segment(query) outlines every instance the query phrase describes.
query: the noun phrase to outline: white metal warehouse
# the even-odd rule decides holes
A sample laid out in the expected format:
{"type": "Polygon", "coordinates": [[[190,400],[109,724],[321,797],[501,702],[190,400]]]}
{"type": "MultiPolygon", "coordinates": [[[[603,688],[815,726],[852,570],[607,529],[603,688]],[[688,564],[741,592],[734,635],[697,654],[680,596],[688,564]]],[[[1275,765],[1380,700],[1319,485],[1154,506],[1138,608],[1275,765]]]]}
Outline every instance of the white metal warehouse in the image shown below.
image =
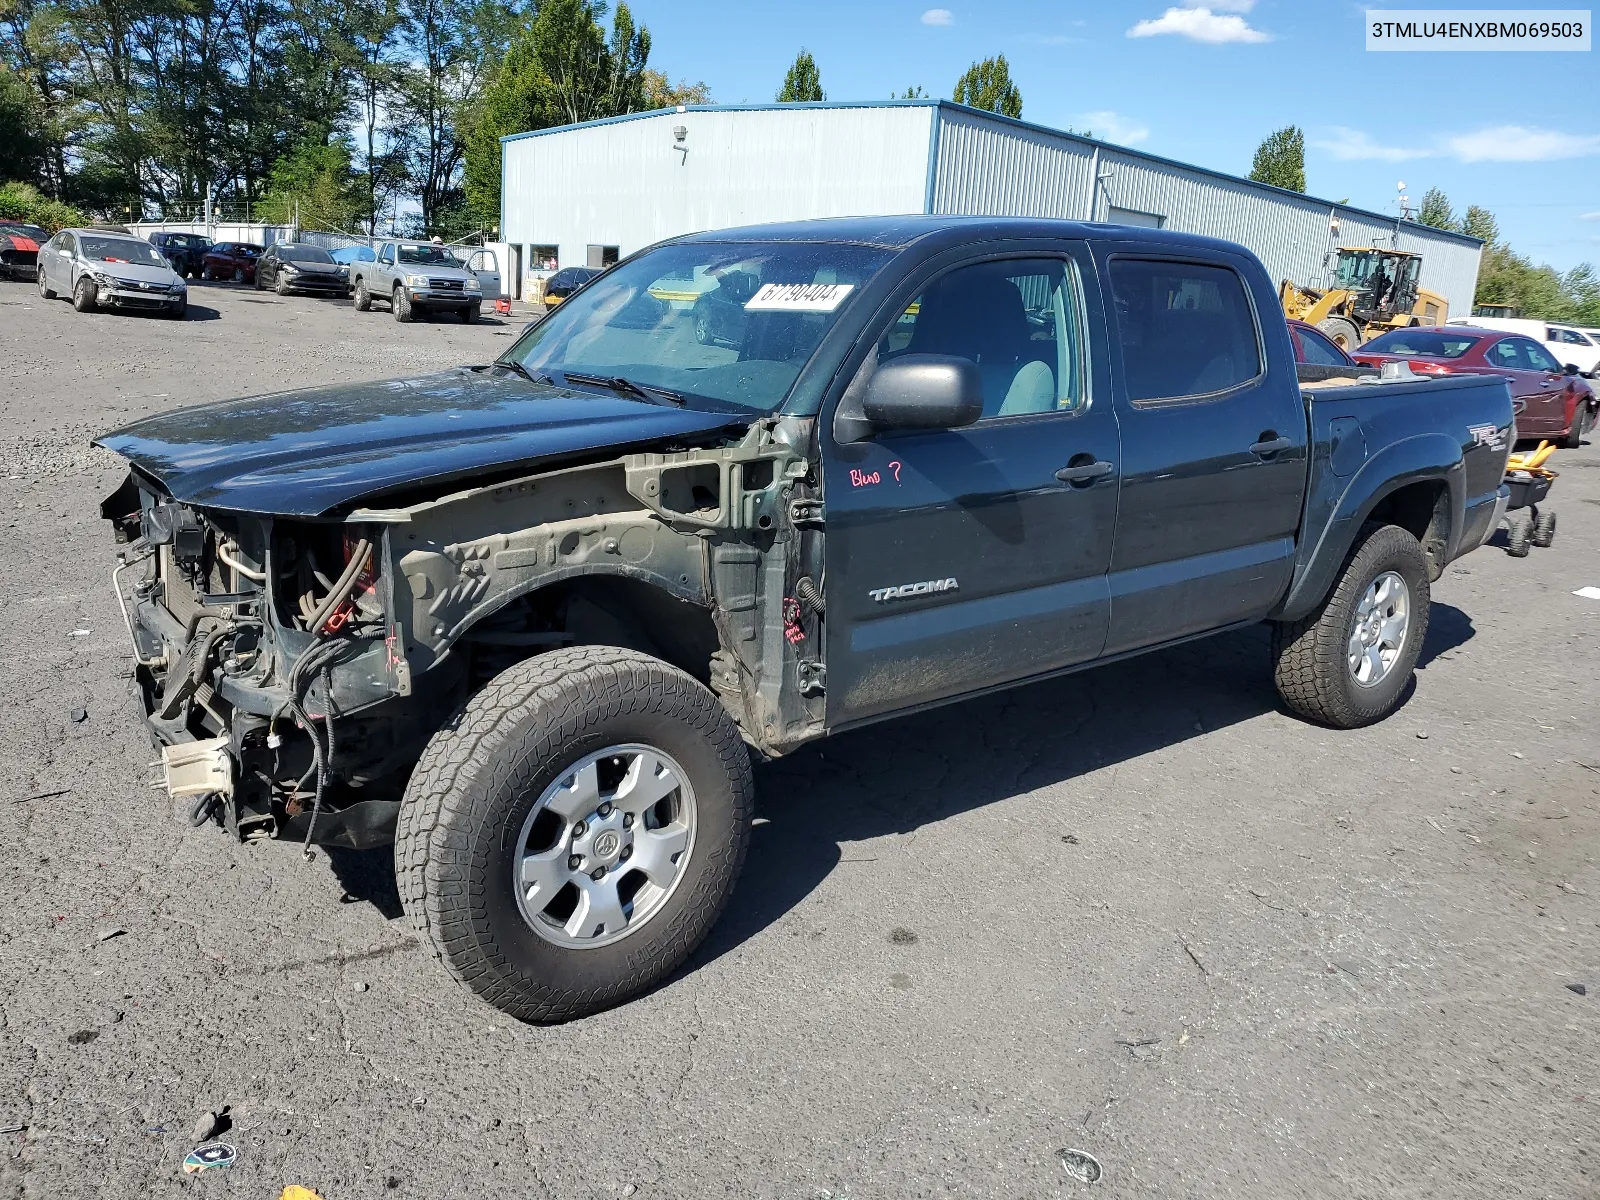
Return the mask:
{"type": "Polygon", "coordinates": [[[1335,246],[1389,245],[1423,254],[1422,285],[1448,297],[1451,315],[1469,315],[1482,245],[1474,239],[941,100],[736,106],[688,106],[504,137],[501,237],[508,245],[507,282],[514,295],[524,295],[525,281],[556,266],[605,265],[653,242],[683,233],[765,222],[838,216],[925,213],[1040,216],[1158,226],[1244,243],[1260,257],[1272,277],[1316,285],[1328,282],[1326,256],[1335,246]]]}

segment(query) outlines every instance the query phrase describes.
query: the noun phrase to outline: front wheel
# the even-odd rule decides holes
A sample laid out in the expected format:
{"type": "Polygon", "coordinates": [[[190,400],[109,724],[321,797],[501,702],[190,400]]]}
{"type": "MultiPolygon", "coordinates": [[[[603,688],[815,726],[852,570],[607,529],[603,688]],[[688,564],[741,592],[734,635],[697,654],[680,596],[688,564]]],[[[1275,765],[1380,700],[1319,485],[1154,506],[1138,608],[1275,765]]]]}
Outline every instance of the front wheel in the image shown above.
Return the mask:
{"type": "Polygon", "coordinates": [[[403,286],[397,285],[393,290],[391,297],[391,310],[396,321],[401,323],[410,322],[413,318],[413,309],[409,298],[403,286]]]}
{"type": "Polygon", "coordinates": [[[481,312],[481,306],[477,303],[473,303],[460,311],[463,323],[472,324],[477,323],[480,318],[481,312]]]}
{"type": "Polygon", "coordinates": [[[242,266],[240,267],[235,267],[231,277],[231,281],[236,284],[242,284],[246,275],[242,266]]]}
{"type": "Polygon", "coordinates": [[[456,979],[508,1015],[530,1022],[562,1021],[596,1012],[644,992],[682,963],[714,925],[736,881],[746,851],[753,787],[748,753],[728,712],[704,686],[662,661],[619,647],[581,647],[549,652],[510,667],[492,680],[429,742],[407,787],[398,823],[394,864],[402,900],[412,923],[456,979]]]}
{"type": "Polygon", "coordinates": [[[73,290],[73,307],[80,313],[92,312],[97,309],[96,288],[93,280],[86,276],[82,276],[78,281],[73,290]]]}
{"type": "Polygon", "coordinates": [[[1299,621],[1273,625],[1272,647],[1277,688],[1285,703],[1300,714],[1334,728],[1354,728],[1380,720],[1396,708],[1412,677],[1429,619],[1430,589],[1427,559],[1415,536],[1395,525],[1369,526],[1348,559],[1336,584],[1318,607],[1299,621]]]}
{"type": "Polygon", "coordinates": [[[278,274],[276,281],[275,290],[277,295],[282,296],[288,296],[290,293],[290,288],[288,280],[284,275],[278,274]]]}

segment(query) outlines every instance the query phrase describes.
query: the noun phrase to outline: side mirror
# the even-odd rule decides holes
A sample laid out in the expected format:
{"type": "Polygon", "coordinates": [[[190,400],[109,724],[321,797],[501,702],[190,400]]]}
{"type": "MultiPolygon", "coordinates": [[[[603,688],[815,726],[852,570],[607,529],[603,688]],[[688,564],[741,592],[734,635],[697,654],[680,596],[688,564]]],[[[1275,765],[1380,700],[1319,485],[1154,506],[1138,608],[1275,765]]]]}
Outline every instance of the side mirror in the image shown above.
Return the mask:
{"type": "Polygon", "coordinates": [[[942,355],[910,354],[885,362],[875,371],[862,402],[862,416],[877,430],[932,430],[957,428],[973,424],[983,413],[982,381],[976,364],[967,359],[942,355]]]}
{"type": "Polygon", "coordinates": [[[1576,376],[1580,374],[1580,370],[1577,364],[1573,363],[1566,363],[1562,372],[1567,376],[1576,376]]]}

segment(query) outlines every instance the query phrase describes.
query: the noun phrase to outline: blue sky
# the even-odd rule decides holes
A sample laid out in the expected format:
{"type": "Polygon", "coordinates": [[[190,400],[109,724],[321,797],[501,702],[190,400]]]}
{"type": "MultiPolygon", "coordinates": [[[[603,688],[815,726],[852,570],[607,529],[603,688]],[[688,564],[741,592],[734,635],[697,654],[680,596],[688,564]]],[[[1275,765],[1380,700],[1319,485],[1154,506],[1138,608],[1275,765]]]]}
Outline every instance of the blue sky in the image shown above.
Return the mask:
{"type": "MultiPolygon", "coordinates": [[[[1496,213],[1504,237],[1523,254],[1563,269],[1600,258],[1600,66],[1595,53],[1368,53],[1364,47],[1364,5],[1322,0],[1211,0],[1209,6],[1165,0],[995,0],[967,5],[960,0],[809,0],[797,3],[630,0],[635,15],[652,30],[651,65],[677,78],[705,81],[717,102],[770,102],[799,47],[813,51],[829,99],[874,100],[919,84],[929,95],[949,97],[960,74],[975,59],[1003,52],[1024,98],[1024,120],[1072,127],[1175,159],[1244,175],[1259,139],[1285,123],[1306,131],[1308,190],[1315,195],[1394,214],[1399,180],[1415,205],[1429,186],[1442,187],[1458,211],[1475,202],[1496,213]]],[[[1453,0],[1456,7],[1496,7],[1453,0]]]]}

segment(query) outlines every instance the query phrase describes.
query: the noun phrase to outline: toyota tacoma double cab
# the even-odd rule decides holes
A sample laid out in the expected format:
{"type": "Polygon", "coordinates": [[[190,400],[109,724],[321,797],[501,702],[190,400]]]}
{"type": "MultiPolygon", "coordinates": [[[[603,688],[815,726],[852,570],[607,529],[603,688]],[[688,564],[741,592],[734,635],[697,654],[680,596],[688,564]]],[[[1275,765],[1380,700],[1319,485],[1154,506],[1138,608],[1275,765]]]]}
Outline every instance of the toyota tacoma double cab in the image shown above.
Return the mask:
{"type": "Polygon", "coordinates": [[[639,252],[589,282],[492,362],[411,378],[301,390],[153,415],[98,439],[132,466],[102,510],[123,545],[115,577],[134,646],[138,687],[178,812],[242,836],[393,850],[399,892],[419,935],[456,979],[503,1011],[530,1022],[576,1018],[641,993],[681,964],[716,922],[742,866],[752,814],[752,756],[779,756],[831,733],[1262,621],[1271,622],[1272,667],[1285,704],[1312,720],[1351,729],[1387,716],[1405,695],[1429,619],[1430,583],[1496,528],[1514,412],[1505,381],[1489,376],[1341,379],[1303,387],[1272,282],[1250,252],[1227,242],[1163,231],[1029,219],[897,217],[796,223],[685,236],[639,252]],[[742,315],[727,337],[697,338],[695,307],[728,279],[742,315]]]}

